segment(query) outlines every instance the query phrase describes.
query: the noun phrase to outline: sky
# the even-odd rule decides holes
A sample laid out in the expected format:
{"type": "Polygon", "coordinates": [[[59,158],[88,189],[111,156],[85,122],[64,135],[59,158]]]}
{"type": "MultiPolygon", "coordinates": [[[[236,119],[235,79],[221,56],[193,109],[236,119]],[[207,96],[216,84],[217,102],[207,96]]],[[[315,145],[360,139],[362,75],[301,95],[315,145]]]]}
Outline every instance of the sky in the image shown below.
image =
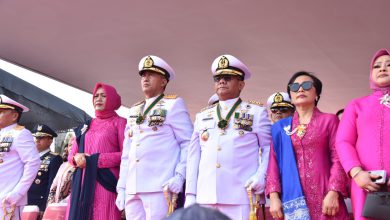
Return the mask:
{"type": "MultiPolygon", "coordinates": [[[[92,103],[92,94],[81,90],[66,84],[53,79],[32,71],[5,61],[0,59],[0,68],[9,73],[21,79],[42,89],[51,94],[56,96],[61,99],[79,108],[84,111],[92,117],[94,117],[94,111],[92,103]]],[[[123,106],[116,112],[121,116],[126,118],[128,115],[128,108],[123,106]]]]}

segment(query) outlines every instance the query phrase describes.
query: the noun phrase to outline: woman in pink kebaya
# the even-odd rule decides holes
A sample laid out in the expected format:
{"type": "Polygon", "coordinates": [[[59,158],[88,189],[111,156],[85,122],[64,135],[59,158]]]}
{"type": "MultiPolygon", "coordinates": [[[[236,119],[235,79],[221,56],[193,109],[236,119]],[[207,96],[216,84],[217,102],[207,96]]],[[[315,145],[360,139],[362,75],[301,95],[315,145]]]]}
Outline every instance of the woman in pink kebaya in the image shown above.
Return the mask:
{"type": "Polygon", "coordinates": [[[331,219],[344,220],[348,219],[348,214],[344,200],[348,193],[348,180],[339,161],[335,148],[335,137],[339,121],[336,115],[323,113],[316,107],[322,91],[322,82],[312,74],[307,72],[298,72],[292,76],[288,84],[288,92],[297,110],[292,117],[281,119],[272,126],[272,143],[267,174],[266,192],[270,197],[270,212],[273,218],[296,219],[304,220],[309,219],[314,220],[331,219]]]}
{"type": "Polygon", "coordinates": [[[368,172],[374,170],[385,170],[388,178],[390,174],[390,94],[390,56],[389,51],[385,49],[381,49],[373,57],[370,67],[371,71],[369,79],[372,92],[370,95],[353,100],[346,107],[338,129],[336,141],[336,147],[342,164],[345,170],[351,179],[351,196],[354,215],[354,219],[369,219],[362,216],[362,212],[366,196],[368,192],[377,191],[381,188],[390,188],[390,183],[388,179],[384,185],[376,184],[371,180],[379,177],[368,172]]]}
{"type": "Polygon", "coordinates": [[[97,83],[93,93],[93,103],[96,118],[75,129],[76,140],[68,157],[70,164],[76,168],[73,178],[71,191],[70,208],[68,216],[68,220],[120,220],[121,214],[115,205],[117,180],[119,175],[119,168],[123,146],[124,134],[124,130],[127,120],[119,116],[115,112],[121,105],[121,98],[114,87],[101,83],[97,83]]]}

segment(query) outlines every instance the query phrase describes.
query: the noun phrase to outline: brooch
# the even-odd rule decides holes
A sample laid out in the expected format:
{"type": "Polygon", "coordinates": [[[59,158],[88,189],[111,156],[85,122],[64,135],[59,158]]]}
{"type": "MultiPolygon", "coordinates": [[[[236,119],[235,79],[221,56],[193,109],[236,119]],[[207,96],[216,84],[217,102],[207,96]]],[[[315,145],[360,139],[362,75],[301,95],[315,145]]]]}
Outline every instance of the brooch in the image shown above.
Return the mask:
{"type": "Polygon", "coordinates": [[[88,125],[86,124],[84,124],[82,129],[81,130],[81,135],[83,135],[86,131],[88,129],[88,125]]]}
{"type": "Polygon", "coordinates": [[[390,95],[388,94],[383,95],[380,99],[380,104],[384,105],[385,106],[390,108],[390,95]]]}

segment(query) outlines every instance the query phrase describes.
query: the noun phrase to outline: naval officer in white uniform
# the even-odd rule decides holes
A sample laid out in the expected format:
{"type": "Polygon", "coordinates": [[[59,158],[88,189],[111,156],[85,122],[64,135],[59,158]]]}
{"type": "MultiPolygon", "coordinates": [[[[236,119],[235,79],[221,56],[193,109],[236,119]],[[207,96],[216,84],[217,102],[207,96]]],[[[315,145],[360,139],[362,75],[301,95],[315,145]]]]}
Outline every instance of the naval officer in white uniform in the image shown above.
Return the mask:
{"type": "Polygon", "coordinates": [[[121,210],[125,209],[127,219],[137,220],[140,219],[161,219],[165,217],[168,211],[168,206],[163,192],[163,188],[167,189],[170,193],[178,193],[182,191],[184,180],[185,182],[186,170],[187,148],[192,134],[193,128],[188,112],[183,100],[175,95],[163,95],[168,82],[174,78],[174,71],[164,60],[156,56],[151,55],[142,58],[139,64],[139,73],[141,77],[141,84],[142,90],[145,96],[145,100],[135,104],[130,110],[130,114],[125,131],[125,137],[120,168],[120,175],[117,187],[118,196],[116,201],[117,207],[121,210]]]}
{"type": "Polygon", "coordinates": [[[244,87],[245,81],[250,78],[250,73],[247,67],[238,59],[230,55],[222,55],[215,59],[212,66],[215,90],[218,95],[219,102],[207,107],[197,114],[194,126],[194,130],[188,151],[186,193],[186,207],[196,202],[207,207],[215,208],[235,220],[245,220],[249,218],[250,209],[247,188],[258,194],[264,193],[265,183],[265,175],[268,164],[269,151],[271,138],[270,133],[271,124],[267,114],[266,108],[255,102],[248,102],[241,100],[240,94],[244,87]]]}
{"type": "Polygon", "coordinates": [[[4,95],[0,95],[0,179],[0,199],[1,203],[0,218],[6,215],[8,220],[12,214],[14,215],[12,219],[16,220],[20,219],[23,206],[27,204],[27,192],[36,176],[41,162],[40,157],[35,145],[33,137],[30,131],[17,124],[21,116],[22,112],[28,112],[28,108],[4,95]],[[6,213],[3,211],[5,207],[6,213]]]}

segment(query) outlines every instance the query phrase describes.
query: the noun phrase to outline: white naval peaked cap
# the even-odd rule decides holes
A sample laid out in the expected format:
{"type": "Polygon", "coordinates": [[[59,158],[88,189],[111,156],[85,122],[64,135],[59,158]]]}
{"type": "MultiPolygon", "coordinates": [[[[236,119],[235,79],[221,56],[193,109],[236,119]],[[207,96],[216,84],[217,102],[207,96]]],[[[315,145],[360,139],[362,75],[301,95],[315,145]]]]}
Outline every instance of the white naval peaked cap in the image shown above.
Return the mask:
{"type": "Polygon", "coordinates": [[[0,108],[5,109],[13,109],[19,112],[28,112],[29,110],[30,109],[25,106],[6,96],[2,94],[0,94],[0,108]]]}
{"type": "Polygon", "coordinates": [[[145,71],[150,71],[158,73],[164,76],[169,80],[173,80],[175,75],[175,74],[174,70],[170,67],[168,63],[161,58],[153,55],[149,55],[144,57],[140,60],[138,67],[140,76],[145,71]]]}
{"type": "Polygon", "coordinates": [[[273,93],[268,99],[267,102],[267,106],[268,108],[283,107],[288,107],[293,108],[295,107],[291,104],[291,100],[289,96],[286,92],[275,92],[277,93],[273,93]]]}
{"type": "Polygon", "coordinates": [[[242,76],[245,81],[251,77],[251,73],[246,65],[234,56],[225,54],[227,55],[222,55],[218,57],[214,60],[212,64],[211,69],[213,76],[220,75],[235,75],[242,76]]]}
{"type": "Polygon", "coordinates": [[[217,94],[215,92],[210,98],[208,101],[208,104],[209,106],[214,104],[215,103],[219,101],[219,98],[217,94]]]}

